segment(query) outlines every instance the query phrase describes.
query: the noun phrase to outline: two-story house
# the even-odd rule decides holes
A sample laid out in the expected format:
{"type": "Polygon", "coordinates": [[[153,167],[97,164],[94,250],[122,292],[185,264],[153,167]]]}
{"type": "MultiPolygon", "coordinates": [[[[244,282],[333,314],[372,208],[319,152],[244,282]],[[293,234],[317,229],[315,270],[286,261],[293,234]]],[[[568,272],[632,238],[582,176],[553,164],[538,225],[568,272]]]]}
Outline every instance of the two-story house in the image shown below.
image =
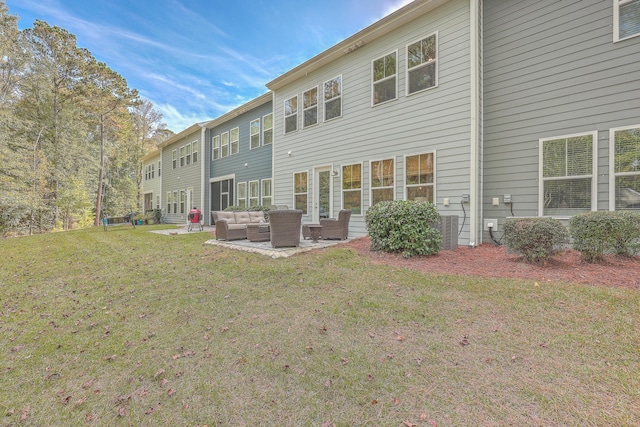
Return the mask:
{"type": "Polygon", "coordinates": [[[156,209],[161,209],[162,193],[162,188],[161,175],[162,169],[161,154],[160,150],[154,150],[145,155],[142,160],[143,164],[143,174],[142,179],[143,197],[141,209],[141,212],[147,212],[156,209]]]}

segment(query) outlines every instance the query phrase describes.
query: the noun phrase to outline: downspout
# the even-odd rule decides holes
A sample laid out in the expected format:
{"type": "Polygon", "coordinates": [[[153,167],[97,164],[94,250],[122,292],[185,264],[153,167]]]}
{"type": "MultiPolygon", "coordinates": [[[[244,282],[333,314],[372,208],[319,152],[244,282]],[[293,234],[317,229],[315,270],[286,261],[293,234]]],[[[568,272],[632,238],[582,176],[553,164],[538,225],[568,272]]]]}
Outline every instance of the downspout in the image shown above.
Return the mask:
{"type": "Polygon", "coordinates": [[[203,154],[200,155],[201,169],[201,182],[200,201],[199,208],[204,214],[205,194],[206,189],[205,184],[205,165],[207,157],[206,153],[205,144],[206,124],[200,124],[201,128],[201,149],[198,151],[203,154]]]}
{"type": "Polygon", "coordinates": [[[470,6],[470,89],[470,216],[469,247],[478,245],[482,239],[478,232],[478,228],[480,211],[479,207],[481,198],[479,186],[480,178],[479,174],[480,120],[479,114],[480,110],[480,37],[479,33],[480,13],[480,4],[481,0],[470,0],[470,6]]]}
{"type": "Polygon", "coordinates": [[[160,167],[161,173],[159,177],[160,179],[159,187],[160,199],[160,204],[159,208],[161,213],[162,211],[163,205],[165,202],[163,199],[163,184],[162,186],[164,173],[163,174],[164,168],[164,164],[162,156],[163,154],[163,148],[159,146],[160,154],[160,167]]]}

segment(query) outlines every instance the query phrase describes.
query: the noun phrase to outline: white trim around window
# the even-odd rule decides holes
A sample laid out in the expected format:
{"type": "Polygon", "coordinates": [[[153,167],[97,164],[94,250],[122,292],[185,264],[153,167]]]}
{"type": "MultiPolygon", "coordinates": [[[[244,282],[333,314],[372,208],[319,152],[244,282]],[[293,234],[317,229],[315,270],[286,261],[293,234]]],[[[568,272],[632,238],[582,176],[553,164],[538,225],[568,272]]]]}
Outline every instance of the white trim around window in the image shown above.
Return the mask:
{"type": "Polygon", "coordinates": [[[539,139],[539,177],[538,200],[539,216],[548,216],[562,218],[566,218],[579,213],[597,210],[597,131],[588,132],[539,139]]]}
{"type": "Polygon", "coordinates": [[[238,154],[239,150],[239,127],[237,127],[230,130],[230,155],[238,154]]]}
{"type": "Polygon", "coordinates": [[[308,212],[308,192],[309,188],[308,183],[309,183],[308,179],[309,173],[308,171],[293,172],[293,208],[302,210],[305,216],[308,212]]]}
{"type": "Polygon", "coordinates": [[[398,80],[397,76],[398,52],[399,51],[395,50],[371,61],[371,105],[374,106],[398,99],[398,80]]]}
{"type": "Polygon", "coordinates": [[[197,163],[198,157],[198,141],[194,141],[191,143],[192,151],[192,161],[193,163],[197,163]]]}
{"type": "Polygon", "coordinates": [[[640,0],[613,0],[613,43],[640,36],[640,0]]]}
{"type": "Polygon", "coordinates": [[[640,124],[631,126],[610,129],[609,134],[609,210],[629,210],[640,211],[640,124]]]}
{"type": "Polygon", "coordinates": [[[273,179],[270,178],[261,180],[261,205],[269,208],[272,204],[273,196],[272,198],[273,193],[272,180],[273,179]]]}
{"type": "Polygon", "coordinates": [[[371,206],[380,201],[391,201],[395,200],[396,168],[394,157],[383,159],[370,161],[370,169],[369,173],[370,181],[370,195],[369,200],[371,206]]]}
{"type": "Polygon", "coordinates": [[[212,155],[212,160],[216,160],[220,158],[220,152],[221,154],[220,145],[220,139],[219,135],[215,135],[217,136],[213,136],[212,141],[212,151],[211,149],[212,155]]]}
{"type": "Polygon", "coordinates": [[[262,144],[266,146],[272,144],[273,140],[273,112],[263,116],[262,121],[263,135],[262,140],[262,144]]]}
{"type": "Polygon", "coordinates": [[[259,118],[250,121],[250,150],[256,149],[260,147],[260,120],[259,118]]]}
{"type": "Polygon", "coordinates": [[[175,169],[177,168],[177,149],[173,149],[175,150],[172,150],[172,168],[175,169]]]}
{"type": "Polygon", "coordinates": [[[436,172],[437,168],[436,157],[436,150],[427,152],[412,154],[408,154],[404,156],[404,200],[415,200],[428,201],[435,204],[436,198],[436,172]]]}
{"type": "Polygon", "coordinates": [[[339,75],[323,83],[323,98],[324,120],[325,122],[342,117],[342,75],[339,75]]]}
{"type": "Polygon", "coordinates": [[[352,211],[352,215],[359,216],[363,214],[363,164],[361,163],[346,164],[341,166],[341,203],[342,209],[348,209],[352,211]]]}
{"type": "Polygon", "coordinates": [[[284,111],[284,126],[283,126],[285,134],[297,131],[298,121],[297,117],[298,115],[298,94],[292,97],[285,100],[283,105],[284,111]]]}
{"type": "Polygon", "coordinates": [[[439,67],[438,54],[438,31],[406,45],[406,65],[405,76],[406,94],[407,96],[421,92],[438,86],[439,67]]]}
{"type": "Polygon", "coordinates": [[[236,205],[237,206],[243,209],[246,209],[247,205],[247,183],[245,182],[238,182],[237,185],[236,198],[237,196],[236,205]]]}
{"type": "Polygon", "coordinates": [[[251,207],[258,206],[259,204],[260,199],[259,197],[260,185],[258,180],[251,180],[253,181],[249,181],[248,193],[249,199],[249,206],[251,207]]]}
{"type": "Polygon", "coordinates": [[[303,103],[303,123],[302,125],[303,129],[314,125],[318,124],[318,87],[316,86],[304,92],[302,97],[303,103]]]}
{"type": "Polygon", "coordinates": [[[229,156],[229,132],[225,132],[221,134],[221,156],[219,157],[223,158],[229,156]]]}

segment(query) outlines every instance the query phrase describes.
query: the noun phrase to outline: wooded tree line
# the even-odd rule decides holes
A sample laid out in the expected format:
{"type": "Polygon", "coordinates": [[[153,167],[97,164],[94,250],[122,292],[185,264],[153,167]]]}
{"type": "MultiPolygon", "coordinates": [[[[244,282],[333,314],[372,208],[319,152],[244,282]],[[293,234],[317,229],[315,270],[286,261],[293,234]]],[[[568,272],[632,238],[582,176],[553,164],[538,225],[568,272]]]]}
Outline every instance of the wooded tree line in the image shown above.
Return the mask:
{"type": "Polygon", "coordinates": [[[41,232],[97,225],[101,214],[122,215],[141,206],[143,172],[141,159],[149,151],[172,134],[150,102],[142,99],[135,89],[129,88],[125,79],[106,65],[96,60],[88,50],[77,46],[75,36],[64,29],[36,20],[31,28],[19,30],[17,16],[11,15],[4,0],[0,0],[0,235],[41,232]]]}

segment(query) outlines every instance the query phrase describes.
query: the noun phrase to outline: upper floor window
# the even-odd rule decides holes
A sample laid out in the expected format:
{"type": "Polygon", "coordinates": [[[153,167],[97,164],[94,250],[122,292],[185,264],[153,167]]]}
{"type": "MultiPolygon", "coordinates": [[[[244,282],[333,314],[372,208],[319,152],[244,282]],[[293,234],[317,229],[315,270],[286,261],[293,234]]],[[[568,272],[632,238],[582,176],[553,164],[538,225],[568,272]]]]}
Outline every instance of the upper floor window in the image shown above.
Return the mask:
{"type": "Polygon", "coordinates": [[[250,149],[254,149],[260,147],[260,119],[255,119],[250,122],[250,149]]]}
{"type": "Polygon", "coordinates": [[[238,182],[237,185],[237,206],[243,209],[247,208],[246,207],[247,199],[247,183],[245,182],[238,182]]]}
{"type": "Polygon", "coordinates": [[[350,209],[354,215],[358,215],[362,213],[362,164],[354,164],[350,165],[342,166],[342,185],[343,205],[343,209],[350,209]]]}
{"type": "Polygon", "coordinates": [[[298,109],[297,104],[298,98],[296,96],[284,101],[284,128],[285,133],[293,132],[297,130],[297,117],[298,109]]]}
{"type": "Polygon", "coordinates": [[[192,151],[192,159],[193,163],[195,163],[197,162],[198,152],[198,143],[199,142],[195,141],[191,143],[192,151]]]}
{"type": "Polygon", "coordinates": [[[273,114],[271,113],[263,116],[263,145],[270,145],[273,141],[273,114]]]}
{"type": "Polygon", "coordinates": [[[270,207],[272,203],[272,179],[264,179],[261,181],[262,187],[262,205],[266,207],[270,207]]]}
{"type": "Polygon", "coordinates": [[[260,205],[259,204],[259,181],[255,180],[257,181],[249,181],[249,206],[251,207],[260,205]]]}
{"type": "Polygon", "coordinates": [[[186,154],[186,163],[188,166],[191,162],[191,146],[192,145],[188,144],[185,146],[186,154]]]}
{"type": "Polygon", "coordinates": [[[597,132],[596,132],[540,140],[540,202],[540,215],[571,215],[590,211],[594,207],[595,185],[594,165],[595,159],[594,150],[597,132]]]}
{"type": "Polygon", "coordinates": [[[385,56],[377,59],[373,61],[372,66],[373,85],[372,89],[373,101],[373,106],[397,98],[397,60],[396,62],[397,52],[393,52],[385,56]]]}
{"type": "Polygon", "coordinates": [[[309,173],[303,172],[294,173],[294,209],[301,209],[306,216],[307,213],[308,184],[307,178],[309,173]]]}
{"type": "Polygon", "coordinates": [[[158,177],[161,177],[161,161],[158,161],[158,177]]]}
{"type": "Polygon", "coordinates": [[[371,206],[381,201],[394,201],[394,179],[395,175],[394,164],[394,159],[384,159],[386,160],[372,161],[371,164],[371,206]]]}
{"type": "Polygon", "coordinates": [[[631,210],[640,211],[640,125],[635,126],[615,129],[610,130],[610,141],[611,147],[610,152],[612,158],[610,162],[612,170],[611,176],[612,184],[612,188],[610,192],[610,196],[612,200],[612,208],[616,210],[631,210]]]}
{"type": "Polygon", "coordinates": [[[433,34],[423,39],[408,45],[407,48],[407,94],[411,94],[433,87],[437,85],[437,34],[433,34]]]}
{"type": "Polygon", "coordinates": [[[217,135],[213,137],[212,142],[212,160],[215,160],[220,158],[220,137],[217,135]]]}
{"type": "Polygon", "coordinates": [[[406,186],[406,200],[412,200],[434,202],[434,153],[423,154],[408,156],[405,159],[406,174],[405,178],[406,186]]]}
{"type": "Polygon", "coordinates": [[[167,195],[167,214],[169,214],[171,213],[172,199],[172,194],[170,191],[166,193],[167,195]]]}
{"type": "Polygon", "coordinates": [[[179,148],[180,166],[181,167],[185,166],[185,147],[183,146],[179,148]]]}
{"type": "Polygon", "coordinates": [[[236,154],[239,152],[239,128],[237,127],[231,130],[230,134],[231,138],[230,145],[230,153],[231,155],[236,154]]]}
{"type": "Polygon", "coordinates": [[[172,153],[172,168],[175,169],[177,168],[177,150],[173,150],[172,153]]]}
{"type": "Polygon", "coordinates": [[[640,0],[614,0],[614,42],[640,35],[640,0]]]}
{"type": "Polygon", "coordinates": [[[317,105],[318,103],[318,91],[317,87],[315,87],[303,93],[303,128],[308,127],[314,125],[318,123],[317,105]]]}
{"type": "Polygon", "coordinates": [[[221,157],[227,157],[229,154],[229,132],[226,132],[221,135],[221,157]]]}
{"type": "Polygon", "coordinates": [[[336,118],[341,117],[342,113],[342,105],[341,101],[342,89],[342,76],[339,76],[324,83],[324,120],[327,121],[336,118]]]}

